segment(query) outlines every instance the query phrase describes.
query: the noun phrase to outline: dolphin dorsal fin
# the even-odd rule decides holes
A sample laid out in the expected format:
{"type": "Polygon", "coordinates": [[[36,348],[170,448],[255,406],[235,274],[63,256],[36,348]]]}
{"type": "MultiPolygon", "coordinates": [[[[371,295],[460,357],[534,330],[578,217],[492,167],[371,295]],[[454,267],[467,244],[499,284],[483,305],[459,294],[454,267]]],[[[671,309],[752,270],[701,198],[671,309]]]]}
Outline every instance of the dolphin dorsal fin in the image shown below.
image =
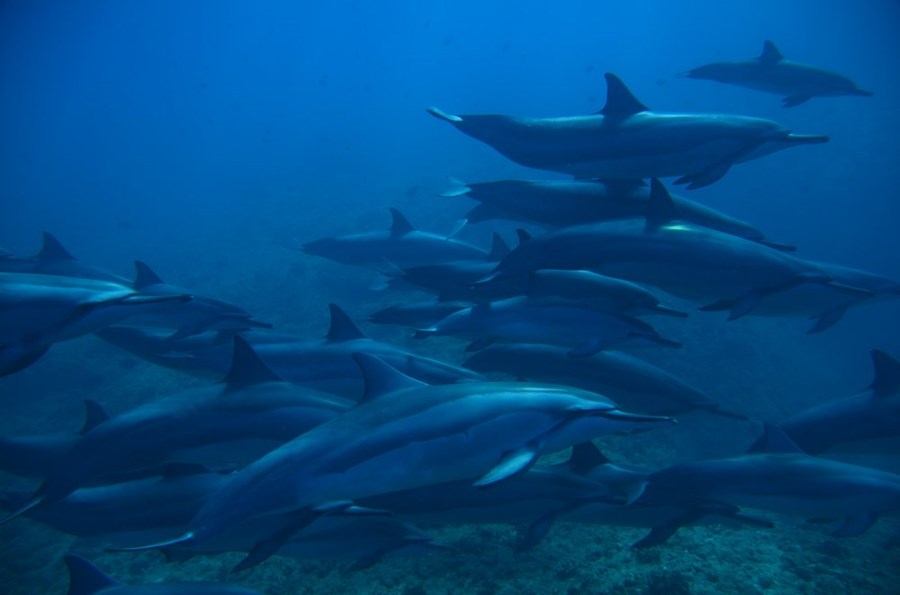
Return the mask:
{"type": "Polygon", "coordinates": [[[357,352],[351,355],[362,373],[364,384],[364,393],[359,402],[363,403],[370,402],[386,394],[406,389],[427,386],[425,383],[410,377],[389,365],[379,358],[369,354],[357,352]]]}
{"type": "Polygon", "coordinates": [[[332,343],[348,341],[367,338],[365,334],[354,324],[344,310],[334,303],[329,303],[330,319],[330,324],[328,332],[326,336],[326,341],[332,343]]]}
{"type": "Polygon", "coordinates": [[[532,239],[532,235],[526,230],[518,227],[515,231],[517,238],[518,242],[518,246],[521,246],[526,243],[532,239]]]}
{"type": "Polygon", "coordinates": [[[409,233],[415,230],[406,217],[396,208],[390,208],[390,212],[392,217],[392,222],[390,230],[391,234],[397,236],[409,233]]]}
{"type": "Polygon", "coordinates": [[[803,452],[788,436],[780,427],[767,421],[764,425],[764,433],[756,443],[751,448],[749,452],[754,453],[789,453],[802,454],[803,452]]]}
{"type": "Polygon", "coordinates": [[[492,238],[492,244],[491,249],[487,257],[487,260],[492,261],[499,261],[506,257],[510,252],[510,248],[499,233],[494,232],[492,238]]]}
{"type": "Polygon", "coordinates": [[[133,288],[139,291],[153,285],[164,284],[164,282],[145,262],[138,260],[134,260],[135,273],[135,279],[133,283],[133,288]]]}
{"type": "Polygon", "coordinates": [[[106,589],[122,584],[100,570],[89,561],[79,556],[72,554],[67,554],[64,559],[69,575],[69,587],[66,595],[91,595],[106,589]]]}
{"type": "Polygon", "coordinates": [[[83,426],[79,433],[83,435],[90,431],[110,418],[109,414],[105,410],[98,402],[91,399],[84,399],[85,413],[85,417],[83,426]]]}
{"type": "Polygon", "coordinates": [[[234,346],[231,367],[224,380],[229,390],[234,390],[257,384],[268,382],[280,382],[284,380],[266,365],[247,341],[239,335],[234,336],[234,346]]]}
{"type": "Polygon", "coordinates": [[[607,84],[607,101],[600,113],[607,117],[622,118],[630,116],[637,113],[650,110],[649,108],[640,102],[617,76],[611,73],[606,73],[605,77],[607,84]]]}
{"type": "Polygon", "coordinates": [[[53,234],[45,231],[43,234],[42,247],[36,258],[42,263],[62,261],[73,261],[77,259],[65,248],[53,234]]]}
{"type": "Polygon", "coordinates": [[[579,475],[585,475],[601,465],[610,463],[606,456],[591,441],[578,444],[574,446],[567,464],[570,471],[579,475]]]}
{"type": "Polygon", "coordinates": [[[763,49],[758,59],[763,65],[773,65],[784,59],[783,56],[773,42],[767,39],[764,43],[763,49]]]}
{"type": "Polygon", "coordinates": [[[653,231],[679,217],[678,209],[673,200],[670,193],[658,179],[654,178],[651,181],[650,192],[645,215],[646,221],[646,231],[653,231]]]}
{"type": "Polygon", "coordinates": [[[871,355],[874,369],[874,379],[870,387],[876,397],[884,397],[892,394],[896,392],[900,389],[900,363],[885,352],[876,349],[871,351],[871,355]]]}

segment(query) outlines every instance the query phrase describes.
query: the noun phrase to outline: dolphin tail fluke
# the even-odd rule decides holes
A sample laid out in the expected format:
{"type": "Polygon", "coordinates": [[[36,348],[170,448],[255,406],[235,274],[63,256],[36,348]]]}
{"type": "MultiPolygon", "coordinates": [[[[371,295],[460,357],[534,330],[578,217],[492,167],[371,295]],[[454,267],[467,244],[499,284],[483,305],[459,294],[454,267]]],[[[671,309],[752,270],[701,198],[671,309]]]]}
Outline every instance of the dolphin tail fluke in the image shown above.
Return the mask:
{"type": "Polygon", "coordinates": [[[113,552],[131,552],[155,550],[168,548],[177,545],[187,544],[195,540],[195,532],[189,531],[177,537],[169,540],[141,546],[113,547],[107,548],[106,551],[113,552]]]}
{"type": "Polygon", "coordinates": [[[455,115],[449,114],[435,107],[429,107],[426,111],[435,117],[442,120],[449,122],[453,124],[458,124],[463,122],[463,118],[455,115]]]}

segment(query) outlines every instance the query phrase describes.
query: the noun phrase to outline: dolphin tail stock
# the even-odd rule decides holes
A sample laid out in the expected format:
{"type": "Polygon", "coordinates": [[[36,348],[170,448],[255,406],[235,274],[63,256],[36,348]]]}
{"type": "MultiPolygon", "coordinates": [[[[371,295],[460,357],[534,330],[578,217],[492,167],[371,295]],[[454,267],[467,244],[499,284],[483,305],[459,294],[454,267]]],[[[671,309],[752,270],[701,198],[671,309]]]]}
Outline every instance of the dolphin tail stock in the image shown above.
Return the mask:
{"type": "Polygon", "coordinates": [[[459,124],[463,122],[463,118],[455,115],[449,114],[435,107],[430,107],[425,110],[436,118],[449,122],[453,124],[459,124]]]}

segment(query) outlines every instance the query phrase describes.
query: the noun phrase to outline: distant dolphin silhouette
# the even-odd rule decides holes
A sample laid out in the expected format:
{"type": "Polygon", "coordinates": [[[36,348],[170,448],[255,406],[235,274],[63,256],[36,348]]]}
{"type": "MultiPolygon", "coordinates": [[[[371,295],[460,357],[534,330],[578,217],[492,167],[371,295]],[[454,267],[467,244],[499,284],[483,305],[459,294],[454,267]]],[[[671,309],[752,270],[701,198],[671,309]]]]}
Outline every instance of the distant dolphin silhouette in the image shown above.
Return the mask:
{"type": "Polygon", "coordinates": [[[813,97],[836,96],[872,96],[872,92],[858,88],[852,80],[842,75],[815,67],[785,60],[778,48],[768,39],[764,44],[762,53],[755,59],[744,61],[711,63],[688,71],[682,75],[688,78],[709,80],[757,90],[784,96],[782,102],[784,107],[793,107],[804,103],[813,97]]]}

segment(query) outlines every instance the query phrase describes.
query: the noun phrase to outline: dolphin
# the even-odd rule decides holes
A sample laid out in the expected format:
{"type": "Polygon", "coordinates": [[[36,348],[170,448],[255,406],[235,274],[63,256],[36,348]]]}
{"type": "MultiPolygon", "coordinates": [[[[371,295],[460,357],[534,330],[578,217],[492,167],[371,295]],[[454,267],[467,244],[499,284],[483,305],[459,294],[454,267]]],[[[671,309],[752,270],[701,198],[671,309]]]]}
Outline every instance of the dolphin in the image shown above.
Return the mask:
{"type": "Polygon", "coordinates": [[[0,271],[38,274],[80,278],[111,282],[127,286],[131,282],[126,278],[96,267],[82,263],[71,254],[53,234],[45,231],[42,237],[42,246],[38,253],[32,256],[17,257],[11,256],[0,260],[0,271]]]}
{"type": "Polygon", "coordinates": [[[550,232],[519,245],[481,283],[492,283],[504,277],[518,278],[540,269],[586,270],[656,287],[668,293],[705,304],[704,309],[721,309],[730,311],[729,319],[735,319],[756,311],[765,312],[769,304],[781,315],[803,315],[820,317],[827,321],[836,310],[863,301],[872,295],[871,291],[846,285],[833,277],[831,269],[772,248],[736,236],[672,220],[673,207],[667,191],[657,179],[651,183],[654,200],[650,205],[647,218],[579,225],[550,232]]]}
{"type": "MultiPolygon", "coordinates": [[[[553,180],[499,180],[490,182],[459,184],[440,195],[447,197],[465,196],[480,202],[465,217],[470,224],[497,219],[505,219],[553,227],[564,227],[592,222],[644,217],[650,197],[648,185],[605,181],[553,180]]],[[[671,195],[681,220],[763,243],[769,243],[762,232],[750,224],[684,197],[671,195]]],[[[777,244],[791,251],[794,247],[777,244]]]]}
{"type": "Polygon", "coordinates": [[[165,283],[149,266],[141,261],[135,261],[136,276],[132,287],[145,296],[163,296],[189,294],[194,298],[189,302],[172,304],[158,308],[152,313],[132,317],[129,323],[140,325],[156,325],[176,329],[171,338],[176,339],[197,334],[205,330],[213,330],[236,333],[252,328],[271,328],[271,324],[254,320],[251,314],[237,306],[217,299],[201,296],[182,288],[165,283]]]}
{"type": "Polygon", "coordinates": [[[89,399],[84,401],[85,409],[85,418],[80,432],[64,432],[18,437],[0,437],[0,471],[24,477],[45,477],[60,458],[77,442],[78,438],[109,418],[108,414],[98,402],[89,399]]]}
{"type": "Polygon", "coordinates": [[[42,357],[52,344],[80,336],[135,315],[175,302],[183,303],[191,299],[190,295],[144,296],[130,288],[113,282],[90,279],[27,273],[0,273],[0,377],[25,369],[42,357]]]}
{"type": "Polygon", "coordinates": [[[688,314],[663,305],[654,294],[638,284],[584,270],[560,270],[544,269],[535,271],[530,275],[527,296],[534,299],[551,300],[567,300],[583,306],[588,306],[598,310],[636,316],[657,314],[682,318],[688,314]]]}
{"type": "MultiPolygon", "coordinates": [[[[370,568],[387,556],[419,554],[429,551],[449,551],[451,547],[436,541],[428,534],[414,526],[385,514],[369,514],[363,515],[334,514],[319,517],[294,535],[277,549],[277,555],[306,560],[354,561],[347,571],[354,572],[370,568]]],[[[163,550],[167,560],[184,560],[200,555],[234,552],[249,553],[261,537],[276,529],[282,518],[276,515],[246,522],[229,531],[226,535],[194,545],[177,545],[163,550]]]]}
{"type": "Polygon", "coordinates": [[[350,401],[321,393],[283,381],[263,363],[244,340],[237,336],[234,340],[233,364],[223,384],[189,390],[143,406],[99,424],[81,436],[54,465],[29,502],[0,523],[4,523],[39,505],[57,502],[80,487],[114,474],[147,467],[169,460],[210,463],[212,454],[206,447],[215,447],[215,454],[226,459],[215,463],[229,464],[245,462],[293,438],[348,409],[350,401]],[[222,448],[233,444],[234,449],[222,448]]]}
{"type": "MultiPolygon", "coordinates": [[[[148,539],[160,539],[182,529],[210,495],[222,487],[228,479],[228,473],[219,473],[199,464],[171,463],[164,466],[163,475],[106,485],[80,488],[59,501],[29,511],[24,515],[64,533],[81,537],[102,537],[105,541],[118,545],[131,545],[144,542],[148,539]]],[[[0,490],[0,507],[13,512],[29,502],[32,493],[22,490],[0,490]]]]}
{"type": "Polygon", "coordinates": [[[530,527],[516,547],[520,551],[533,548],[546,534],[555,520],[587,524],[599,524],[652,529],[650,534],[634,545],[641,547],[661,544],[684,525],[711,523],[749,524],[770,527],[771,523],[741,514],[736,507],[716,505],[699,512],[674,506],[625,505],[630,493],[641,489],[649,473],[614,466],[590,441],[574,446],[568,460],[561,464],[536,466],[524,473],[488,490],[475,488],[468,481],[457,481],[400,491],[362,499],[362,505],[390,511],[398,517],[412,520],[418,523],[507,524],[524,524],[530,527]]]}
{"type": "Polygon", "coordinates": [[[473,306],[455,312],[430,327],[417,330],[416,338],[446,335],[466,338],[472,341],[466,351],[475,351],[496,342],[533,342],[560,345],[570,348],[570,356],[586,356],[623,342],[638,342],[671,347],[681,347],[680,343],[664,338],[648,324],[633,317],[602,311],[572,303],[549,302],[521,297],[517,297],[473,306]]]}
{"type": "MultiPolygon", "coordinates": [[[[25,516],[65,533],[81,537],[99,537],[114,547],[124,547],[170,536],[184,528],[206,500],[228,481],[229,474],[212,471],[201,465],[174,463],[167,465],[162,476],[77,490],[59,502],[29,511],[25,516]]],[[[278,554],[303,559],[356,559],[354,570],[367,568],[389,553],[410,549],[447,549],[423,532],[410,525],[385,516],[335,515],[319,519],[282,546],[278,554]]],[[[198,554],[230,551],[247,552],[277,519],[261,525],[257,519],[222,538],[193,549],[175,548],[164,552],[168,560],[183,560],[198,554]]],[[[27,491],[0,491],[0,507],[14,511],[27,502],[30,496],[27,491]]]]}
{"type": "Polygon", "coordinates": [[[676,464],[650,474],[643,491],[635,500],[651,504],[673,504],[686,507],[712,502],[721,502],[783,514],[815,519],[843,520],[842,525],[831,534],[837,537],[849,537],[862,534],[875,523],[879,515],[900,510],[900,475],[860,466],[818,458],[805,454],[776,426],[766,425],[765,451],[729,458],[676,464]]]}
{"type": "Polygon", "coordinates": [[[319,256],[344,264],[370,266],[384,265],[385,260],[398,266],[411,266],[441,262],[464,260],[488,259],[490,255],[485,250],[452,238],[428,232],[416,230],[398,210],[390,209],[393,221],[389,230],[361,233],[320,239],[303,244],[302,250],[308,254],[319,256]]]}
{"type": "Polygon", "coordinates": [[[845,76],[815,67],[786,60],[773,42],[768,40],[764,42],[762,53],[754,59],[746,61],[712,63],[687,71],[683,76],[694,79],[709,80],[784,96],[782,101],[783,107],[793,107],[804,103],[814,97],[841,96],[872,96],[873,92],[861,89],[851,80],[845,76]]]}
{"type": "MultiPolygon", "coordinates": [[[[848,397],[827,401],[789,418],[780,424],[781,430],[806,453],[818,454],[842,445],[886,439],[900,439],[900,362],[881,350],[872,350],[871,354],[874,370],[874,379],[866,389],[848,397]]],[[[757,446],[761,446],[765,441],[763,436],[757,446]]]]}
{"type": "Polygon", "coordinates": [[[124,585],[106,574],[85,558],[72,554],[67,554],[64,559],[69,575],[69,584],[67,595],[262,595],[257,591],[231,584],[204,582],[157,583],[135,586],[124,585]]]}
{"type": "Polygon", "coordinates": [[[502,115],[451,115],[433,107],[428,110],[433,116],[450,123],[464,133],[487,144],[514,162],[529,167],[568,174],[580,179],[626,180],[679,176],[675,184],[687,184],[688,189],[704,187],[722,178],[734,164],[747,161],[793,146],[828,142],[828,137],[823,135],[797,135],[770,120],[722,114],[668,114],[652,112],[638,100],[618,77],[607,72],[607,101],[600,113],[592,115],[549,118],[527,118],[502,115]]]}
{"type": "MultiPolygon", "coordinates": [[[[250,332],[242,335],[266,364],[282,378],[301,385],[355,399],[363,395],[363,378],[352,358],[354,352],[371,353],[408,375],[431,384],[440,384],[484,379],[478,373],[368,338],[337,304],[329,304],[330,327],[324,340],[308,340],[292,335],[267,332],[250,332]]],[[[106,328],[97,333],[99,337],[154,363],[201,376],[222,376],[227,372],[231,362],[230,338],[223,339],[220,333],[207,333],[174,341],[168,339],[166,334],[155,333],[151,330],[122,327],[106,328]]]]}
{"type": "MultiPolygon", "coordinates": [[[[830,328],[839,322],[851,307],[876,303],[900,298],[900,282],[875,273],[840,265],[808,260],[808,264],[828,277],[832,288],[842,288],[843,291],[836,292],[823,289],[822,285],[814,280],[808,283],[800,283],[784,290],[770,295],[750,313],[756,316],[807,316],[814,320],[814,324],[807,332],[811,334],[821,332],[830,328]]],[[[735,300],[723,299],[705,305],[700,309],[705,311],[732,310],[735,304],[735,300]]]]}
{"type": "Polygon", "coordinates": [[[296,519],[256,546],[241,569],[263,560],[300,529],[321,515],[349,510],[357,499],[437,483],[467,479],[479,486],[491,485],[527,471],[539,457],[606,433],[634,429],[646,429],[674,422],[671,418],[623,413],[611,401],[597,394],[563,386],[488,382],[429,386],[404,375],[371,355],[354,355],[366,378],[366,396],[358,406],[275,450],[235,474],[231,480],[205,503],[182,536],[135,550],[201,544],[248,520],[277,513],[293,513],[296,519]]]}
{"type": "Polygon", "coordinates": [[[567,349],[551,345],[514,343],[491,345],[473,354],[462,365],[483,373],[500,372],[520,379],[563,384],[607,395],[629,410],[660,415],[674,415],[699,411],[730,418],[747,419],[742,415],[731,412],[723,408],[706,393],[675,376],[645,361],[625,353],[609,350],[578,358],[569,357],[567,349]]]}
{"type": "Polygon", "coordinates": [[[490,286],[477,285],[478,281],[488,276],[497,265],[497,262],[477,261],[455,261],[457,262],[440,263],[398,268],[390,273],[392,279],[391,286],[396,287],[400,282],[404,285],[436,295],[439,301],[446,302],[458,301],[483,302],[520,295],[525,292],[527,285],[523,280],[508,280],[504,284],[497,283],[490,286]]]}

